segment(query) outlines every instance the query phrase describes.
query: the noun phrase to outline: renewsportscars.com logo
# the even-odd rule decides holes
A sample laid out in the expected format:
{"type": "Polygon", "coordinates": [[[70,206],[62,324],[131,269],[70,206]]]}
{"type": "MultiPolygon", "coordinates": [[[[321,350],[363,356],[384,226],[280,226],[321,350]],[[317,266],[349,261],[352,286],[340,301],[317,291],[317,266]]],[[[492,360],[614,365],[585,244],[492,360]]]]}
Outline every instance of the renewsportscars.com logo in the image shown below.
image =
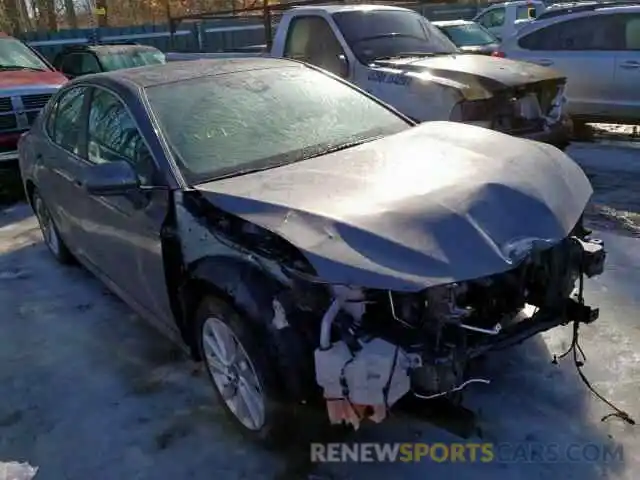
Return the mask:
{"type": "Polygon", "coordinates": [[[310,447],[311,462],[411,462],[430,461],[440,463],[488,463],[492,462],[505,463],[527,463],[588,462],[611,463],[624,461],[623,446],[589,443],[575,443],[563,445],[552,443],[447,443],[358,443],[354,444],[338,443],[312,443],[310,447]]]}

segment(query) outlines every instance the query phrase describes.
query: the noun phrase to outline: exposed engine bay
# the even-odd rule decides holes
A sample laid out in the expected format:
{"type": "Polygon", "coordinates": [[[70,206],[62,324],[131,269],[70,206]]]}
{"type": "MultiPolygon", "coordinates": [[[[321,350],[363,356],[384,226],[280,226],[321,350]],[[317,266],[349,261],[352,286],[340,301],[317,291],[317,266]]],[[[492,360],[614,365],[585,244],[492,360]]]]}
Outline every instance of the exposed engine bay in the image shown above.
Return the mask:
{"type": "Polygon", "coordinates": [[[501,90],[488,99],[462,101],[455,108],[453,114],[456,120],[467,122],[487,122],[489,127],[495,130],[516,135],[524,134],[548,129],[562,120],[562,112],[566,102],[565,91],[565,84],[557,81],[548,81],[515,88],[501,90]]]}
{"type": "Polygon", "coordinates": [[[197,208],[206,210],[207,226],[197,236],[209,245],[208,236],[218,232],[236,249],[242,244],[260,268],[276,277],[286,286],[273,300],[275,338],[278,350],[298,356],[294,363],[304,364],[312,358],[313,364],[308,370],[294,368],[287,382],[297,385],[298,401],[321,392],[332,424],[347,423],[357,428],[365,418],[380,423],[395,403],[408,393],[427,399],[449,395],[475,382],[490,383],[487,379],[468,379],[467,372],[470,362],[488,352],[509,347],[546,330],[573,322],[590,323],[597,319],[599,311],[584,304],[582,292],[583,279],[599,275],[604,270],[605,252],[602,240],[591,238],[580,220],[569,236],[549,248],[548,243],[532,244],[529,252],[510,270],[482,278],[431,287],[418,292],[398,292],[330,284],[316,277],[305,267],[306,263],[287,242],[257,226],[201,203],[197,208]]]}
{"type": "Polygon", "coordinates": [[[466,383],[465,372],[470,361],[487,352],[516,344],[535,334],[557,325],[574,321],[589,323],[597,318],[598,310],[583,305],[580,292],[583,276],[591,277],[603,271],[605,253],[601,240],[571,236],[552,248],[533,252],[522,264],[510,271],[480,279],[429,288],[418,294],[396,294],[386,291],[364,291],[332,286],[334,300],[322,319],[320,345],[315,353],[317,383],[323,387],[330,418],[335,423],[345,421],[357,426],[365,414],[375,421],[382,420],[388,408],[410,391],[422,398],[437,397],[460,389],[466,383]],[[532,315],[523,315],[526,306],[536,309],[532,315]]]}

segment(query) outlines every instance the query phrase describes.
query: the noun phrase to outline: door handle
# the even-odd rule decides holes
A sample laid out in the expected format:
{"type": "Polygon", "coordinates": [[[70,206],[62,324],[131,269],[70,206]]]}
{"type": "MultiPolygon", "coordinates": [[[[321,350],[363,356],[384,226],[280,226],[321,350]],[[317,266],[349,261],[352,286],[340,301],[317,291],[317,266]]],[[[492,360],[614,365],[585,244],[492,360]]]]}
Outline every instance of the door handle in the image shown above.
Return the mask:
{"type": "Polygon", "coordinates": [[[536,63],[542,66],[549,66],[553,65],[554,62],[548,59],[540,59],[536,61],[536,63]]]}
{"type": "Polygon", "coordinates": [[[640,62],[631,60],[632,61],[627,61],[620,64],[620,68],[627,69],[635,69],[640,68],[640,62]]]}

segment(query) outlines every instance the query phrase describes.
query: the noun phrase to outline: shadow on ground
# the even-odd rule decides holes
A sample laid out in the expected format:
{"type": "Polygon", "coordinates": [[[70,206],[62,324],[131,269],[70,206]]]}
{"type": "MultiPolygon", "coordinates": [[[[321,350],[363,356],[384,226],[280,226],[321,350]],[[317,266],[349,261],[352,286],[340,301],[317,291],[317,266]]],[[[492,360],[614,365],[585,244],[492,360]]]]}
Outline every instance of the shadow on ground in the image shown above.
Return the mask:
{"type": "Polygon", "coordinates": [[[0,208],[9,206],[24,200],[24,192],[20,175],[17,165],[4,165],[0,167],[0,208]]]}

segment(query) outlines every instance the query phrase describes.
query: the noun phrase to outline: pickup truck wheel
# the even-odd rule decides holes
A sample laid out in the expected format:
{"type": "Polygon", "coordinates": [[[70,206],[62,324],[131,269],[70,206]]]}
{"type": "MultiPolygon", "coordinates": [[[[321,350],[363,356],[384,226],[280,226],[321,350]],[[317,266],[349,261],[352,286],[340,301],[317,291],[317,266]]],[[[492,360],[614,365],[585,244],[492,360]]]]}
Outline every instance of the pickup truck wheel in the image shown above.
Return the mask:
{"type": "Polygon", "coordinates": [[[281,391],[277,384],[274,363],[267,354],[265,337],[254,330],[249,322],[239,312],[226,302],[213,296],[206,296],[196,312],[196,323],[198,335],[198,346],[208,375],[219,401],[232,421],[242,434],[264,444],[281,445],[289,436],[285,430],[293,425],[288,419],[288,409],[284,408],[281,391]]]}
{"type": "Polygon", "coordinates": [[[52,218],[48,209],[38,191],[33,192],[32,202],[37,220],[42,233],[45,245],[57,260],[62,264],[69,264],[73,263],[73,256],[64,243],[52,218]]]}

